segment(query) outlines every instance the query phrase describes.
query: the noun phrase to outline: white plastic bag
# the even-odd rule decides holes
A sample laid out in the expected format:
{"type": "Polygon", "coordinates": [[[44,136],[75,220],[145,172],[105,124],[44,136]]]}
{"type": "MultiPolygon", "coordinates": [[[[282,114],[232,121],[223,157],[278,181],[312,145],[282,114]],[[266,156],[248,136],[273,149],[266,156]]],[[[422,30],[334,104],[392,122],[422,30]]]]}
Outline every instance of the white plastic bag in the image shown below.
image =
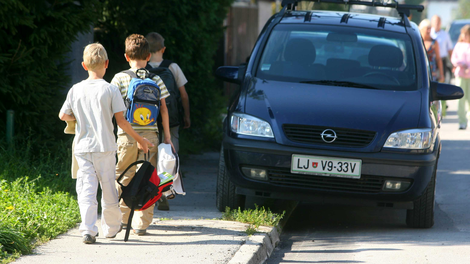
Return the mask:
{"type": "Polygon", "coordinates": [[[172,149],[170,144],[161,143],[158,147],[158,155],[157,172],[159,173],[166,172],[174,176],[173,181],[173,189],[176,193],[181,195],[185,195],[184,186],[182,180],[180,176],[179,165],[179,158],[177,154],[173,153],[172,149]]]}

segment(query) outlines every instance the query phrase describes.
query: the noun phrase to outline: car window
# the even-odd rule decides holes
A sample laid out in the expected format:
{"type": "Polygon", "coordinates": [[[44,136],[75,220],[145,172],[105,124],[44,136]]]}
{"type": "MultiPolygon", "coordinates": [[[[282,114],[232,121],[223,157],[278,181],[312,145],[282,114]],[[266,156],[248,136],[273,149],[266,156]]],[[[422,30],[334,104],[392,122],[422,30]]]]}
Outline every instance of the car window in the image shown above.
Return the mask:
{"type": "Polygon", "coordinates": [[[461,28],[467,24],[465,23],[453,23],[450,28],[449,30],[449,34],[454,47],[457,42],[460,35],[461,28]]]}
{"type": "Polygon", "coordinates": [[[415,58],[410,38],[405,34],[380,30],[349,27],[285,24],[279,24],[274,28],[269,37],[256,72],[256,76],[261,79],[294,82],[329,82],[333,84],[341,82],[363,84],[377,89],[398,90],[417,90],[415,58]]]}

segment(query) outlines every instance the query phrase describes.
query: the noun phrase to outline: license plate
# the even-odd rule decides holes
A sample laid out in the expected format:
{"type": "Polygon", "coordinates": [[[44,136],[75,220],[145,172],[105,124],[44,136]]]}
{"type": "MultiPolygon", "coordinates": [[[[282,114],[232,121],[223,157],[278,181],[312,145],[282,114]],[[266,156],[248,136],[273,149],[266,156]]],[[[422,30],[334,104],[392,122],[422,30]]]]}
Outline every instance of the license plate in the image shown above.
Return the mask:
{"type": "Polygon", "coordinates": [[[361,173],[362,160],[354,159],[334,158],[330,157],[314,156],[310,156],[295,154],[292,155],[291,169],[291,173],[316,175],[323,176],[328,176],[349,178],[360,179],[361,173]]]}

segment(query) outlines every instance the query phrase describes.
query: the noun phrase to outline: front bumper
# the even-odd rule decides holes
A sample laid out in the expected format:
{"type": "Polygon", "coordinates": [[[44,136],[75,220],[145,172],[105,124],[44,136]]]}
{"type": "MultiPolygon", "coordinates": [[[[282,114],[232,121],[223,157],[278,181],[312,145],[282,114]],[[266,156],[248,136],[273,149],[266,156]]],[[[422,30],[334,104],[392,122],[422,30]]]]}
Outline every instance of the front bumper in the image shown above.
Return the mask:
{"type": "Polygon", "coordinates": [[[440,145],[437,141],[433,153],[423,154],[397,153],[385,152],[371,153],[344,151],[336,151],[294,147],[282,145],[273,142],[234,138],[225,135],[223,144],[225,163],[231,179],[237,187],[237,193],[250,196],[259,196],[280,199],[289,199],[303,201],[342,204],[380,205],[392,207],[412,208],[412,202],[422,195],[430,180],[436,167],[440,145]],[[298,154],[318,156],[337,157],[362,160],[362,168],[361,179],[354,179],[297,174],[290,173],[292,154],[298,154]],[[383,186],[386,180],[397,180],[400,179],[408,180],[412,183],[409,188],[400,192],[383,191],[383,186]],[[268,173],[268,181],[255,180],[245,176],[241,170],[243,166],[266,169],[268,173]]]}

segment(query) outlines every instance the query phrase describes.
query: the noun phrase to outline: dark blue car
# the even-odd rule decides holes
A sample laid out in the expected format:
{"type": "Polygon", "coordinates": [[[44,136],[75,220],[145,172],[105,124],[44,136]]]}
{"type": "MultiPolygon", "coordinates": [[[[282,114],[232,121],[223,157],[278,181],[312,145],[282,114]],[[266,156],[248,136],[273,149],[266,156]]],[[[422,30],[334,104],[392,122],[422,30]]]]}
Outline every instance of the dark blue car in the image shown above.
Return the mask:
{"type": "MultiPolygon", "coordinates": [[[[423,10],[422,6],[388,4],[387,7],[398,9],[399,17],[393,17],[333,11],[300,10],[296,1],[283,1],[284,8],[267,22],[254,47],[248,63],[239,67],[225,66],[218,69],[215,75],[226,81],[239,84],[240,89],[229,105],[228,114],[225,120],[217,187],[217,208],[223,212],[226,206],[233,208],[244,206],[246,196],[339,204],[356,204],[408,209],[406,223],[412,227],[431,227],[433,223],[436,172],[441,145],[439,136],[440,100],[458,99],[464,94],[459,87],[432,82],[426,53],[417,25],[408,21],[407,16],[410,9],[423,10]]],[[[344,1],[328,0],[345,5],[344,1]]]]}

